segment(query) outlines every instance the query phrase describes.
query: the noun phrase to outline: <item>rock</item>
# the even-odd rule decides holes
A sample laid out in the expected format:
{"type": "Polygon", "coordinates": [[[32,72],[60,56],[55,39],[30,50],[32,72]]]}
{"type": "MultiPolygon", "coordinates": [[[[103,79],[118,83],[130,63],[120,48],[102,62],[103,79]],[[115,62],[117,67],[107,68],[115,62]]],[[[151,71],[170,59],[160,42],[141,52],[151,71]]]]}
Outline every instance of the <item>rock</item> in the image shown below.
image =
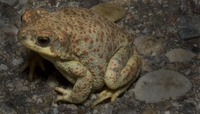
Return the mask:
{"type": "Polygon", "coordinates": [[[1,2],[5,3],[11,6],[15,4],[14,3],[18,0],[0,0],[0,2],[1,2]]]}
{"type": "Polygon", "coordinates": [[[196,16],[187,15],[183,16],[177,19],[176,24],[175,22],[176,26],[178,26],[180,28],[191,28],[196,29],[200,31],[200,23],[199,19],[200,21],[200,16],[196,16]]]}
{"type": "Polygon", "coordinates": [[[178,30],[178,34],[180,38],[184,40],[198,37],[200,36],[200,33],[197,29],[193,28],[181,28],[178,30]]]}
{"type": "Polygon", "coordinates": [[[103,3],[99,4],[91,8],[93,10],[96,12],[98,12],[109,20],[113,22],[115,22],[119,20],[124,17],[126,12],[125,13],[125,9],[121,6],[113,3],[103,3]]]}
{"type": "Polygon", "coordinates": [[[93,114],[112,114],[113,108],[113,106],[109,103],[107,104],[103,104],[101,107],[99,106],[94,107],[94,109],[92,113],[93,114]]]}
{"type": "Polygon", "coordinates": [[[197,22],[195,18],[197,17],[191,16],[186,15],[186,16],[179,17],[176,22],[175,24],[181,28],[186,27],[192,27],[193,24],[193,28],[196,22],[197,22]]]}
{"type": "Polygon", "coordinates": [[[169,102],[171,101],[163,101],[156,103],[154,107],[155,110],[164,111],[169,110],[173,107],[171,103],[169,102]]]}
{"type": "Polygon", "coordinates": [[[50,75],[48,78],[47,83],[51,88],[53,88],[59,85],[57,84],[59,83],[54,75],[50,75]]]}
{"type": "Polygon", "coordinates": [[[197,57],[197,59],[200,59],[200,54],[198,54],[197,57]]]}
{"type": "Polygon", "coordinates": [[[8,25],[4,25],[2,28],[2,30],[6,33],[10,34],[17,35],[18,31],[17,27],[15,25],[11,24],[6,24],[8,25]]]}
{"type": "Polygon", "coordinates": [[[195,46],[193,46],[191,50],[191,51],[195,53],[199,53],[200,49],[199,47],[195,46]]]}
{"type": "Polygon", "coordinates": [[[141,113],[144,114],[156,114],[156,112],[149,106],[141,113]]]}
{"type": "Polygon", "coordinates": [[[166,70],[159,70],[147,74],[139,79],[140,80],[136,83],[135,92],[135,98],[141,101],[145,101],[147,103],[153,103],[158,102],[164,99],[168,99],[172,97],[176,97],[181,96],[185,94],[191,89],[192,85],[191,83],[186,77],[179,73],[174,71],[166,70]]]}
{"type": "MultiPolygon", "coordinates": [[[[171,13],[169,14],[174,14],[178,13],[178,12],[180,9],[179,3],[178,2],[174,2],[174,0],[169,0],[167,1],[169,5],[167,8],[167,11],[171,13]]],[[[165,3],[166,3],[166,2],[165,1],[165,3]]]]}
{"type": "Polygon", "coordinates": [[[170,114],[170,111],[164,111],[164,114],[170,114]]]}
{"type": "Polygon", "coordinates": [[[119,4],[123,6],[130,6],[131,5],[131,1],[133,0],[114,0],[113,3],[115,3],[119,4]]]}
{"type": "Polygon", "coordinates": [[[128,108],[121,108],[116,111],[118,112],[113,114],[137,114],[138,112],[136,110],[128,108]]]}
{"type": "Polygon", "coordinates": [[[12,64],[15,66],[19,66],[20,64],[24,63],[24,62],[23,58],[16,58],[12,60],[12,64]]]}
{"type": "Polygon", "coordinates": [[[18,0],[18,3],[21,4],[25,4],[29,1],[27,0],[18,0]]]}
{"type": "Polygon", "coordinates": [[[17,114],[17,110],[16,112],[15,109],[11,106],[10,106],[6,103],[1,103],[0,108],[0,114],[17,114]]]}
{"type": "Polygon", "coordinates": [[[182,108],[182,110],[183,114],[196,114],[196,109],[194,104],[188,103],[189,104],[185,104],[182,108]]]}
{"type": "Polygon", "coordinates": [[[0,42],[4,42],[5,40],[6,35],[5,34],[1,29],[0,32],[0,42]]]}
{"type": "Polygon", "coordinates": [[[136,47],[139,53],[143,54],[144,55],[155,55],[165,48],[166,43],[164,38],[157,38],[153,36],[139,36],[141,37],[137,37],[134,41],[134,44],[136,47]]]}
{"type": "Polygon", "coordinates": [[[188,50],[180,49],[181,48],[177,49],[174,49],[166,53],[166,58],[167,56],[171,63],[172,62],[180,62],[187,61],[191,61],[192,58],[196,56],[196,54],[188,50]]]}
{"type": "Polygon", "coordinates": [[[0,17],[0,27],[4,25],[5,21],[6,20],[2,17],[0,17]]]}
{"type": "Polygon", "coordinates": [[[90,8],[95,5],[96,5],[101,1],[99,0],[81,0],[81,2],[79,6],[82,7],[86,8],[90,8]]]}
{"type": "Polygon", "coordinates": [[[40,112],[41,109],[42,111],[42,107],[41,107],[37,104],[30,104],[29,111],[30,114],[36,114],[40,112]]]}
{"type": "Polygon", "coordinates": [[[5,71],[9,68],[4,64],[1,64],[0,67],[0,71],[5,71]]]}
{"type": "Polygon", "coordinates": [[[200,102],[197,106],[197,109],[200,110],[200,102]]]}
{"type": "Polygon", "coordinates": [[[48,0],[49,4],[52,6],[56,5],[56,0],[48,0]]]}
{"type": "Polygon", "coordinates": [[[102,3],[114,3],[118,4],[122,6],[125,6],[126,7],[131,5],[132,0],[101,0],[102,3]]]}
{"type": "Polygon", "coordinates": [[[26,86],[22,86],[19,88],[15,89],[16,93],[22,92],[26,92],[30,91],[30,88],[26,86]]]}
{"type": "Polygon", "coordinates": [[[69,104],[65,107],[67,107],[67,109],[73,110],[77,110],[78,109],[76,105],[74,104],[69,104]]]}

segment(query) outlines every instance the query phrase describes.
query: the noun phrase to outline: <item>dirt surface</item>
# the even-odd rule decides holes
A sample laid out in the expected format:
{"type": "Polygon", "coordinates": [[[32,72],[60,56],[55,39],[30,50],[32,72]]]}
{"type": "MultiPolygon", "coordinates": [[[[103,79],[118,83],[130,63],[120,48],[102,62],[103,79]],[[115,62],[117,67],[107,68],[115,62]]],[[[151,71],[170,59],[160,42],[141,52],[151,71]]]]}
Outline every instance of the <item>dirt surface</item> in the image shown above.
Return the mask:
{"type": "MultiPolygon", "coordinates": [[[[196,0],[133,0],[53,0],[17,0],[19,1],[11,0],[9,3],[4,0],[0,0],[0,82],[0,114],[30,114],[100,114],[200,114],[200,57],[200,38],[199,40],[200,32],[200,11],[199,6],[200,1],[196,0]],[[28,69],[22,73],[17,72],[26,60],[29,54],[29,50],[22,46],[17,39],[17,32],[20,27],[21,21],[20,23],[21,16],[25,10],[39,7],[46,8],[52,11],[63,7],[74,6],[89,8],[101,2],[115,2],[126,8],[126,15],[124,18],[117,22],[117,24],[125,29],[134,36],[151,36],[151,42],[143,41],[145,46],[140,49],[147,50],[140,53],[144,63],[142,70],[138,79],[148,73],[154,71],[161,69],[164,69],[176,71],[182,74],[192,82],[192,89],[185,95],[168,99],[164,99],[155,103],[146,103],[135,98],[134,91],[135,83],[111,105],[108,100],[100,104],[93,108],[90,107],[91,103],[96,99],[98,92],[91,94],[84,104],[72,104],[61,102],[55,105],[54,100],[57,94],[53,89],[56,86],[66,88],[72,85],[58,73],[53,73],[55,70],[52,64],[46,62],[46,70],[36,69],[33,81],[30,81],[28,75],[28,69]],[[193,53],[195,57],[178,61],[170,61],[168,57],[166,57],[166,53],[177,48],[185,49],[193,53]],[[158,45],[155,43],[161,43],[162,43],[158,45]]],[[[182,58],[186,58],[187,54],[182,56],[182,58]]],[[[139,46],[143,45],[142,42],[139,46]]]]}

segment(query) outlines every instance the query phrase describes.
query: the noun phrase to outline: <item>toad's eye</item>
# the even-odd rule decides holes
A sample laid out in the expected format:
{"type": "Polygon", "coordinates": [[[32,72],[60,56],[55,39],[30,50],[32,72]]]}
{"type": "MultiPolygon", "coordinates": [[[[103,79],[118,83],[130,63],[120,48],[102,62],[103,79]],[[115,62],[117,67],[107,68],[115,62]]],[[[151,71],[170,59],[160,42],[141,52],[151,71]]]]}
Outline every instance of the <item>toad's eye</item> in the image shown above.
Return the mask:
{"type": "Polygon", "coordinates": [[[38,38],[37,36],[37,44],[43,47],[45,47],[49,45],[50,43],[50,38],[48,37],[39,36],[38,38]]]}

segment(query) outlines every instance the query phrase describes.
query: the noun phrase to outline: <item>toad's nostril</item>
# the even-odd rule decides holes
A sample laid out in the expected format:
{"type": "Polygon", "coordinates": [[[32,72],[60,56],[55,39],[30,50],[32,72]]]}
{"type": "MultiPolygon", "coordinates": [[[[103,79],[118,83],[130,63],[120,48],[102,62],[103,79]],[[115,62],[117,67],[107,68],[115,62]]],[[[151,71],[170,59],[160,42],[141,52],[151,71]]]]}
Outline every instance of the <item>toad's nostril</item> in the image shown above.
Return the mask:
{"type": "Polygon", "coordinates": [[[21,39],[25,40],[27,38],[26,35],[21,35],[21,39]]]}

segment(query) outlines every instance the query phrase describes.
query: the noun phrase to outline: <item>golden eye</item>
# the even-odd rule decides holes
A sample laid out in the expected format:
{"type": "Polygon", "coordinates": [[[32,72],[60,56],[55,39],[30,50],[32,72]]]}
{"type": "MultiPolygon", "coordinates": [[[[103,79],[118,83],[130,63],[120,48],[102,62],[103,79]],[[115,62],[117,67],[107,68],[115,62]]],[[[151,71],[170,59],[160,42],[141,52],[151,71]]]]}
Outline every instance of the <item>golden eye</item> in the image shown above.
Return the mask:
{"type": "Polygon", "coordinates": [[[48,37],[39,36],[38,38],[37,36],[37,44],[43,47],[45,47],[49,45],[50,43],[50,38],[48,37]]]}

